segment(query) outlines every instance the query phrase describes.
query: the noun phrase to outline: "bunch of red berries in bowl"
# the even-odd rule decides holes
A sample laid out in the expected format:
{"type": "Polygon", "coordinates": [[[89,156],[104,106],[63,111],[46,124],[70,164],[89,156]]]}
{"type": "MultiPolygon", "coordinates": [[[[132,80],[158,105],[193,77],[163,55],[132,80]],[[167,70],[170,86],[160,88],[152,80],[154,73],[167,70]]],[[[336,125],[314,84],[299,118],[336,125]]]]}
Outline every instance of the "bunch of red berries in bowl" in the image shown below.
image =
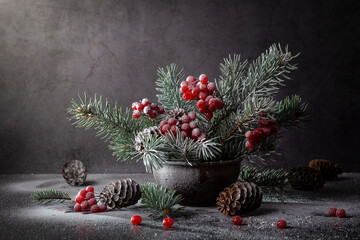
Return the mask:
{"type": "Polygon", "coordinates": [[[205,114],[206,117],[209,121],[213,116],[213,112],[224,107],[223,101],[219,98],[215,97],[216,86],[214,82],[208,82],[208,78],[205,74],[201,74],[198,81],[193,75],[187,77],[186,81],[181,82],[180,86],[180,90],[183,94],[183,99],[188,100],[198,100],[196,105],[201,113],[205,114]]]}
{"type": "Polygon", "coordinates": [[[141,101],[132,103],[133,115],[134,118],[137,119],[141,117],[141,113],[143,113],[153,119],[157,117],[159,114],[163,114],[165,111],[163,106],[159,104],[151,103],[148,98],[143,98],[141,101]]]}
{"type": "Polygon", "coordinates": [[[99,212],[103,212],[107,210],[107,209],[106,205],[102,204],[98,205],[98,202],[95,197],[94,192],[94,188],[91,186],[89,186],[85,189],[81,189],[78,193],[75,199],[76,203],[73,209],[77,212],[84,211],[88,211],[90,208],[90,211],[94,213],[99,212]]]}
{"type": "Polygon", "coordinates": [[[261,113],[260,112],[258,121],[260,128],[257,128],[252,131],[248,131],[244,134],[247,139],[245,146],[248,150],[253,150],[257,144],[261,144],[263,140],[263,136],[266,136],[276,134],[279,130],[279,126],[276,121],[276,120],[272,118],[268,118],[268,114],[266,113],[261,113]]]}

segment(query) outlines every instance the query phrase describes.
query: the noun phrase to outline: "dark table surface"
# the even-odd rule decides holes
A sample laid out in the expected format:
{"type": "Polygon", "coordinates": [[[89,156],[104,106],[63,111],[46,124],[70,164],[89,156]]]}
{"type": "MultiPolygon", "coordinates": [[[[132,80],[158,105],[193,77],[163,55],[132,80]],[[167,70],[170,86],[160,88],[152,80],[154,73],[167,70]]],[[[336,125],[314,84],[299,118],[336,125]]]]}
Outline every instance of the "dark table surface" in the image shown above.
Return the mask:
{"type": "MultiPolygon", "coordinates": [[[[29,198],[30,194],[35,190],[54,188],[67,192],[73,198],[82,187],[69,187],[60,174],[10,175],[0,175],[1,196],[0,201],[0,239],[281,239],[360,239],[360,173],[344,173],[335,181],[327,182],[324,188],[315,192],[304,192],[290,189],[286,191],[284,204],[275,198],[265,197],[261,207],[253,212],[243,215],[244,224],[240,226],[233,226],[231,217],[224,216],[214,207],[186,207],[183,213],[176,217],[174,227],[166,230],[162,225],[162,220],[151,220],[140,204],[119,210],[95,214],[75,213],[71,209],[75,202],[60,204],[53,204],[45,206],[32,203],[29,198]],[[327,213],[330,207],[344,208],[347,212],[347,218],[329,217],[327,213]],[[131,216],[136,214],[141,215],[143,219],[142,226],[133,226],[130,221],[131,216]],[[289,228],[283,230],[277,229],[276,225],[277,219],[286,219],[289,228]]],[[[131,178],[141,183],[154,180],[151,174],[88,174],[88,184],[94,186],[96,192],[101,191],[102,187],[113,181],[122,178],[131,178]]]]}

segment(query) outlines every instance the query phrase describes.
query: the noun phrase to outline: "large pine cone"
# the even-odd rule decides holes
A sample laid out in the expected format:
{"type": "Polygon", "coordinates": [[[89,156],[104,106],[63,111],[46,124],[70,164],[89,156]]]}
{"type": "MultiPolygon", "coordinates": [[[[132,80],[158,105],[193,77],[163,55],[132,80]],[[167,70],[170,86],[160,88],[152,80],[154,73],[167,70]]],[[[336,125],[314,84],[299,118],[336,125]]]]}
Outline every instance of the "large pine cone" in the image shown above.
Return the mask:
{"type": "Polygon", "coordinates": [[[78,186],[84,184],[86,180],[87,174],[87,170],[85,166],[81,161],[77,160],[72,160],[68,162],[63,166],[63,168],[62,173],[65,180],[68,184],[74,186],[78,186]]]}
{"type": "Polygon", "coordinates": [[[131,179],[119,179],[115,183],[111,183],[103,188],[103,189],[100,193],[99,201],[104,204],[111,208],[121,208],[136,204],[141,197],[141,193],[139,184],[135,181],[131,179]]]}
{"type": "Polygon", "coordinates": [[[238,182],[233,184],[228,188],[226,188],[220,193],[216,203],[218,210],[222,213],[227,216],[228,215],[232,216],[236,215],[256,209],[260,207],[262,200],[262,193],[260,188],[255,184],[251,182],[238,182]]]}
{"type": "Polygon", "coordinates": [[[309,167],[310,167],[321,172],[322,176],[324,180],[332,180],[337,178],[337,175],[342,173],[341,166],[340,168],[339,164],[335,164],[328,160],[322,159],[314,159],[309,162],[309,167]]]}
{"type": "Polygon", "coordinates": [[[143,142],[144,137],[150,137],[151,135],[156,136],[161,136],[162,134],[160,128],[156,126],[152,127],[146,128],[141,132],[139,132],[135,138],[135,148],[136,150],[141,152],[144,150],[144,146],[142,140],[143,142]]]}
{"type": "Polygon", "coordinates": [[[296,189],[303,190],[316,190],[323,187],[325,183],[320,172],[312,168],[305,166],[303,167],[298,167],[294,168],[290,171],[291,175],[290,182],[292,187],[296,189]]]}

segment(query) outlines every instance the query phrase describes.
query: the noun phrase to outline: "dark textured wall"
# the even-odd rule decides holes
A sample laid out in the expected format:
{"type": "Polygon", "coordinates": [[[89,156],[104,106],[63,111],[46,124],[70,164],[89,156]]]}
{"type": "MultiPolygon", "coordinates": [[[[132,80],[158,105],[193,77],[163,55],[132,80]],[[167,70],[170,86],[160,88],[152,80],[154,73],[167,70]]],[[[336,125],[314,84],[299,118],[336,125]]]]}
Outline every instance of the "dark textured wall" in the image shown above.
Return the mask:
{"type": "Polygon", "coordinates": [[[144,97],[155,98],[154,82],[157,68],[175,62],[185,68],[187,74],[196,75],[206,73],[211,79],[219,76],[219,64],[228,54],[241,53],[243,57],[253,59],[272,43],[288,44],[292,52],[302,52],[298,59],[300,70],[292,75],[294,79],[283,89],[282,96],[298,92],[310,105],[313,113],[310,122],[304,125],[306,129],[286,132],[280,144],[283,154],[273,166],[289,168],[306,163],[313,158],[321,157],[340,162],[347,171],[360,171],[358,142],[359,130],[359,100],[357,84],[359,77],[359,61],[357,56],[359,45],[359,28],[358,23],[360,12],[358,1],[148,1],[90,0],[86,1],[26,0],[0,0],[0,150],[1,164],[0,173],[50,173],[59,172],[65,162],[71,159],[81,159],[88,167],[90,172],[144,172],[142,164],[118,163],[101,139],[94,137],[94,132],[77,129],[68,122],[66,110],[72,98],[85,91],[91,94],[96,93],[107,97],[113,102],[117,100],[122,107],[130,106],[132,102],[144,97]]]}

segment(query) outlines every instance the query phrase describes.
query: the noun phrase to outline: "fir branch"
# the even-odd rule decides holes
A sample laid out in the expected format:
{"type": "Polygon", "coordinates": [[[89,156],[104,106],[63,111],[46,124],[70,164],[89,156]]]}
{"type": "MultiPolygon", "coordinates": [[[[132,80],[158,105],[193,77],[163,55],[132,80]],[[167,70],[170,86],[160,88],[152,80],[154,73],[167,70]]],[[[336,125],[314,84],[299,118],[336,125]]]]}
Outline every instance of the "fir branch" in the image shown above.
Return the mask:
{"type": "Polygon", "coordinates": [[[168,110],[178,108],[182,108],[187,111],[191,108],[191,101],[187,101],[183,100],[181,92],[179,90],[180,84],[184,79],[184,73],[183,69],[179,70],[173,62],[170,66],[166,66],[166,69],[160,67],[157,72],[158,74],[158,78],[156,82],[156,90],[160,93],[157,94],[158,102],[162,104],[164,108],[168,110]]]}
{"type": "Polygon", "coordinates": [[[153,213],[149,217],[156,219],[164,217],[168,217],[175,212],[184,208],[182,207],[174,207],[178,204],[184,199],[181,195],[176,195],[175,190],[169,190],[162,186],[160,186],[154,183],[147,182],[140,186],[141,194],[141,203],[147,206],[153,213]]]}
{"type": "Polygon", "coordinates": [[[283,100],[279,102],[278,107],[273,115],[276,120],[281,127],[285,127],[288,128],[296,125],[303,121],[306,121],[308,116],[309,116],[309,113],[307,109],[309,104],[303,103],[302,102],[301,96],[295,95],[290,96],[292,97],[288,96],[283,100]]]}
{"type": "Polygon", "coordinates": [[[68,194],[59,190],[53,189],[45,189],[47,190],[42,190],[34,191],[34,192],[30,197],[34,203],[35,202],[36,202],[40,204],[48,204],[48,203],[56,201],[62,203],[67,200],[71,200],[71,199],[68,194]]]}

